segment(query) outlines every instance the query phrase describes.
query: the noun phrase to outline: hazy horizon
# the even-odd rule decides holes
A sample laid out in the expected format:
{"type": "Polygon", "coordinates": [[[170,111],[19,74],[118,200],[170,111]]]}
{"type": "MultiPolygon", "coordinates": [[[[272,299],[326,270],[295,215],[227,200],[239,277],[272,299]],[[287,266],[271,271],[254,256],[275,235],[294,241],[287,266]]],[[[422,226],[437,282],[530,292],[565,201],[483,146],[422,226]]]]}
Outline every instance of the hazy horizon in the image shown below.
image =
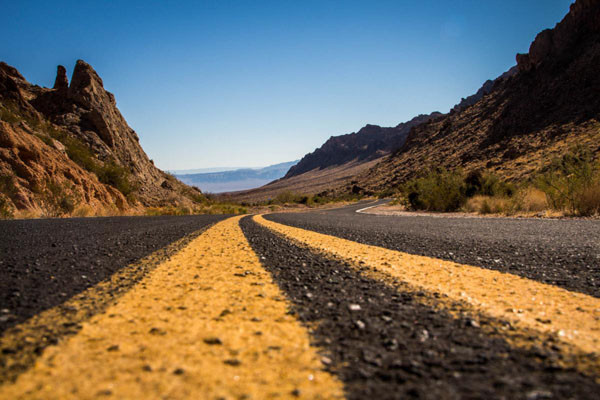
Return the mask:
{"type": "Polygon", "coordinates": [[[571,0],[502,1],[498,2],[459,1],[455,2],[422,1],[415,4],[407,1],[347,2],[180,2],[175,5],[149,1],[106,4],[72,1],[12,3],[4,5],[2,60],[17,68],[30,82],[51,88],[58,63],[66,67],[70,78],[76,59],[84,59],[96,69],[108,91],[114,92],[120,111],[139,135],[142,146],[159,167],[166,170],[202,169],[223,165],[241,165],[254,168],[298,159],[321,145],[328,137],[356,131],[368,123],[390,127],[423,113],[446,112],[462,98],[474,93],[486,79],[495,78],[515,64],[515,53],[528,51],[529,44],[541,30],[553,27],[567,13],[571,0]]]}

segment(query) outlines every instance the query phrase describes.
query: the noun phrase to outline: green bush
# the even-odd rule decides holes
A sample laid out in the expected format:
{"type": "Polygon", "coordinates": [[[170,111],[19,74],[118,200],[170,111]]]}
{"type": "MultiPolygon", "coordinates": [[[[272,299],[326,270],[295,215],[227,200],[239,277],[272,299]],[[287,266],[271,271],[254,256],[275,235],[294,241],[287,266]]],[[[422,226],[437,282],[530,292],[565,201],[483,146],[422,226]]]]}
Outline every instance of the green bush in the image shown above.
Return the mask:
{"type": "Polygon", "coordinates": [[[429,171],[425,176],[410,180],[404,185],[403,190],[406,206],[414,210],[440,211],[445,212],[459,210],[466,202],[467,198],[465,181],[463,175],[460,171],[450,172],[444,169],[438,169],[429,171]]]}
{"type": "Polygon", "coordinates": [[[100,167],[96,173],[100,181],[105,184],[110,185],[114,187],[126,196],[135,190],[129,179],[129,171],[112,161],[108,161],[101,167],[100,167]]]}
{"type": "Polygon", "coordinates": [[[7,108],[1,106],[0,111],[0,120],[10,123],[14,123],[18,122],[22,120],[19,116],[7,108]]]}
{"type": "Polygon", "coordinates": [[[465,178],[465,195],[470,198],[477,195],[490,196],[498,196],[511,197],[516,193],[517,189],[514,184],[510,182],[502,181],[499,177],[492,173],[479,170],[473,170],[465,178]]]}
{"type": "Polygon", "coordinates": [[[70,214],[75,210],[76,200],[72,194],[68,190],[66,186],[51,180],[47,180],[46,183],[46,187],[43,196],[46,209],[46,215],[50,217],[57,217],[70,214]]]}
{"type": "Polygon", "coordinates": [[[600,166],[592,158],[591,152],[582,146],[577,146],[561,157],[554,160],[539,173],[536,181],[538,188],[544,192],[552,208],[562,211],[566,210],[569,214],[589,215],[598,211],[594,200],[599,190],[595,189],[600,185],[600,166]]]}
{"type": "Polygon", "coordinates": [[[273,201],[273,203],[280,204],[289,204],[300,203],[305,196],[300,195],[290,191],[285,191],[278,194],[273,201]]]}

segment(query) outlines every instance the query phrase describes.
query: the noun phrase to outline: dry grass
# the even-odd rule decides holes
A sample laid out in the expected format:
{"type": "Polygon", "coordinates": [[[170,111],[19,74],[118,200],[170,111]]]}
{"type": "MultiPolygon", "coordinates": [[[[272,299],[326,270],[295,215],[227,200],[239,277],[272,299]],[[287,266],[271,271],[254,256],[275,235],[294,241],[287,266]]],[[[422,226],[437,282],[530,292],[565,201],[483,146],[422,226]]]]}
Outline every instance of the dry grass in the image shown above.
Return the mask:
{"type": "Polygon", "coordinates": [[[579,209],[581,214],[587,216],[596,215],[600,215],[600,182],[598,182],[583,191],[579,200],[579,209]]]}
{"type": "Polygon", "coordinates": [[[541,190],[533,187],[528,187],[517,192],[513,197],[493,196],[475,196],[469,199],[464,207],[464,211],[472,213],[487,214],[516,215],[546,212],[551,209],[547,201],[546,196],[541,190]]]}

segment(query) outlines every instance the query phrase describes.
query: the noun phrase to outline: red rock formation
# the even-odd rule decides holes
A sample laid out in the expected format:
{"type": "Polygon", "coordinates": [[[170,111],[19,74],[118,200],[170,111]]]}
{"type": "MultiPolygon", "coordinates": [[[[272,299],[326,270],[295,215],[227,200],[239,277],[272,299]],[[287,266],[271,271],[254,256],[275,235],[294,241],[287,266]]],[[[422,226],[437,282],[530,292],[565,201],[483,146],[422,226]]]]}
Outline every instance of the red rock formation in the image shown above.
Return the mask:
{"type": "Polygon", "coordinates": [[[569,56],[570,51],[582,41],[584,41],[586,36],[596,34],[600,29],[600,9],[598,0],[579,0],[571,5],[570,10],[563,20],[556,25],[554,29],[547,29],[539,33],[531,45],[528,54],[517,54],[517,61],[520,71],[529,71],[537,67],[546,60],[554,58],[558,59],[569,56]]]}
{"type": "Polygon", "coordinates": [[[53,88],[56,89],[67,89],[68,87],[68,80],[65,67],[61,65],[60,64],[57,68],[57,74],[53,88]]]}
{"type": "Polygon", "coordinates": [[[156,168],[140,146],[138,136],[129,126],[117,108],[114,96],[104,89],[102,80],[89,64],[79,60],[76,64],[69,87],[65,67],[58,66],[54,89],[41,88],[30,84],[12,67],[0,62],[0,110],[1,114],[0,133],[0,206],[11,207],[38,215],[68,214],[74,211],[71,205],[91,207],[93,213],[129,212],[142,206],[193,205],[192,198],[198,200],[199,193],[156,168]],[[58,197],[64,204],[52,204],[51,197],[58,197]]]}

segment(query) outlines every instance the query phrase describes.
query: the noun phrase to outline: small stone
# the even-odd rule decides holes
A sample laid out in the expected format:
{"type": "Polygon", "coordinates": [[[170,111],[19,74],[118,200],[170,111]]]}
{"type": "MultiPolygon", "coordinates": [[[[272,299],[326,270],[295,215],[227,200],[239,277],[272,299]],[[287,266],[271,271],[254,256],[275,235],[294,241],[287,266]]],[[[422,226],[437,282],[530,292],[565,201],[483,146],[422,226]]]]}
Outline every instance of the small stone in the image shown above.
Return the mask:
{"type": "Polygon", "coordinates": [[[154,327],[150,329],[149,333],[153,335],[159,335],[161,336],[166,335],[166,331],[163,330],[159,328],[154,327]]]}
{"type": "Polygon", "coordinates": [[[224,364],[232,366],[237,366],[241,365],[241,362],[237,359],[226,359],[228,360],[224,360],[224,364]]]}
{"type": "Polygon", "coordinates": [[[347,306],[350,311],[359,311],[361,310],[361,306],[357,304],[351,304],[347,306]]]}
{"type": "Polygon", "coordinates": [[[208,337],[203,339],[204,343],[208,344],[209,345],[222,345],[222,341],[217,337],[208,337]]]}
{"type": "Polygon", "coordinates": [[[321,358],[321,362],[326,365],[330,365],[332,362],[332,360],[328,357],[324,356],[321,358]]]}
{"type": "Polygon", "coordinates": [[[183,375],[185,373],[184,369],[180,368],[178,368],[173,371],[174,376],[175,375],[183,375]]]}
{"type": "Polygon", "coordinates": [[[418,332],[417,336],[419,341],[421,342],[425,342],[429,337],[429,332],[425,329],[419,332],[418,332]]]}
{"type": "Polygon", "coordinates": [[[111,352],[118,351],[119,349],[119,345],[113,345],[109,347],[108,346],[107,351],[111,352]]]}
{"type": "Polygon", "coordinates": [[[479,328],[480,326],[478,322],[470,318],[466,320],[466,326],[472,327],[479,328]]]}
{"type": "Polygon", "coordinates": [[[362,321],[361,320],[357,320],[356,322],[355,320],[355,324],[358,329],[363,330],[366,328],[366,324],[362,321]]]}
{"type": "Polygon", "coordinates": [[[552,392],[545,390],[532,390],[526,394],[526,399],[529,400],[534,400],[549,399],[553,398],[553,396],[552,392]]]}
{"type": "Polygon", "coordinates": [[[301,393],[299,389],[295,389],[291,391],[291,395],[295,397],[299,397],[301,393]]]}

